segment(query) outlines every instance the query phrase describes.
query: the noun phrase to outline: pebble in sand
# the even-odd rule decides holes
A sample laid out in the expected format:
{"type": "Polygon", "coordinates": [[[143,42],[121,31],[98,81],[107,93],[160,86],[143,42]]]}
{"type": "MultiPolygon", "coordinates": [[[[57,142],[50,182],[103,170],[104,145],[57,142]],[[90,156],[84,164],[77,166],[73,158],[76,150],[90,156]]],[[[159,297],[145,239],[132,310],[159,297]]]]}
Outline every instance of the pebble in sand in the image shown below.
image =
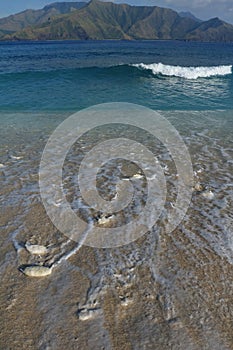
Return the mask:
{"type": "Polygon", "coordinates": [[[208,191],[204,191],[202,194],[203,197],[209,200],[212,200],[214,197],[214,193],[210,190],[206,190],[208,191]]]}
{"type": "Polygon", "coordinates": [[[33,245],[29,243],[26,243],[25,246],[26,250],[31,254],[36,255],[44,255],[48,253],[48,249],[44,246],[40,245],[33,245]]]}
{"type": "Polygon", "coordinates": [[[11,158],[14,160],[19,160],[23,158],[20,156],[13,156],[12,154],[11,158]]]}
{"type": "Polygon", "coordinates": [[[26,276],[33,277],[43,277],[51,274],[52,270],[53,269],[48,267],[36,265],[34,266],[29,266],[20,269],[26,276]]]}

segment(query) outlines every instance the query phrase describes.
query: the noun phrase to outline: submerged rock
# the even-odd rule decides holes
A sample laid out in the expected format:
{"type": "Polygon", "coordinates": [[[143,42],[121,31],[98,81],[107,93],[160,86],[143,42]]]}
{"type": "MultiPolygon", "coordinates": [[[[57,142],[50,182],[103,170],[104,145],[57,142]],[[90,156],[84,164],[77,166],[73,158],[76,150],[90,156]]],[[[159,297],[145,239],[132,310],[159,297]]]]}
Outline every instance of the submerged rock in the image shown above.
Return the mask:
{"type": "Polygon", "coordinates": [[[102,214],[100,215],[99,215],[95,217],[95,221],[100,225],[106,225],[114,221],[115,217],[114,215],[108,214],[106,215],[102,214]]]}
{"type": "Polygon", "coordinates": [[[78,318],[82,321],[84,321],[94,318],[100,314],[101,310],[100,308],[96,308],[88,309],[85,308],[78,311],[78,318]]]}
{"type": "Polygon", "coordinates": [[[144,177],[143,174],[139,173],[137,173],[132,176],[134,179],[142,179],[144,177]]]}
{"type": "Polygon", "coordinates": [[[44,255],[48,253],[48,249],[44,246],[40,245],[33,245],[29,243],[26,243],[25,246],[26,250],[31,254],[38,255],[44,255]]]}
{"type": "Polygon", "coordinates": [[[12,154],[11,158],[14,160],[19,160],[23,158],[20,156],[13,156],[12,154]]]}
{"type": "Polygon", "coordinates": [[[45,266],[33,265],[35,266],[29,266],[22,268],[20,268],[20,271],[24,273],[26,276],[33,277],[43,277],[51,274],[52,270],[53,269],[45,266]]]}
{"type": "Polygon", "coordinates": [[[199,182],[197,182],[194,186],[194,190],[198,192],[201,192],[205,190],[205,186],[199,182]]]}
{"type": "Polygon", "coordinates": [[[206,191],[205,190],[202,194],[203,197],[207,199],[212,200],[214,197],[214,193],[210,190],[206,191]]]}

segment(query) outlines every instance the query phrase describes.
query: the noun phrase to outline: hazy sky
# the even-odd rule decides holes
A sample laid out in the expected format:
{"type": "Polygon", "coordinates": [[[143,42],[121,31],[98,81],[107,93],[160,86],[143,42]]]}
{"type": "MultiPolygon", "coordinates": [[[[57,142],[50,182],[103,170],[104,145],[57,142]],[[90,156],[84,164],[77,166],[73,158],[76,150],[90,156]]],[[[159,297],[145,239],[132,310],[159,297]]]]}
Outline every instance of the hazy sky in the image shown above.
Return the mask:
{"type": "MultiPolygon", "coordinates": [[[[224,20],[228,22],[233,23],[233,0],[113,0],[116,2],[121,2],[128,3],[132,5],[155,5],[159,6],[172,8],[179,11],[190,11],[196,16],[202,19],[208,19],[214,17],[219,17],[224,20]]],[[[14,13],[30,8],[37,9],[42,7],[49,3],[56,1],[57,0],[20,0],[12,1],[0,0],[0,18],[8,15],[14,13]]]]}

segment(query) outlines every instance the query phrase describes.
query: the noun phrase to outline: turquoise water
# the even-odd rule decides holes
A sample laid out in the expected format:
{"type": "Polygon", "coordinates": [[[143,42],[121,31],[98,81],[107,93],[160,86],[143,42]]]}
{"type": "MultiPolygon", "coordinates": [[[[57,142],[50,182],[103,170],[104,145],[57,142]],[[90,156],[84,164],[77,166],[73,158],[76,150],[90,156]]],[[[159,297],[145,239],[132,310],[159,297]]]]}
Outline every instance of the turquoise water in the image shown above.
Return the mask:
{"type": "Polygon", "coordinates": [[[123,42],[110,41],[94,42],[84,41],[86,42],[60,42],[0,43],[0,111],[75,111],[98,103],[118,101],[123,101],[142,104],[151,108],[161,110],[198,110],[231,109],[233,105],[233,79],[231,66],[233,62],[233,44],[172,42],[168,41],[159,41],[123,42]],[[202,77],[197,77],[192,74],[191,68],[187,68],[183,77],[167,65],[182,67],[202,67],[202,77]],[[157,64],[162,62],[164,70],[154,72],[150,69],[132,66],[132,64],[157,64]],[[211,76],[209,67],[226,66],[211,76]]]}

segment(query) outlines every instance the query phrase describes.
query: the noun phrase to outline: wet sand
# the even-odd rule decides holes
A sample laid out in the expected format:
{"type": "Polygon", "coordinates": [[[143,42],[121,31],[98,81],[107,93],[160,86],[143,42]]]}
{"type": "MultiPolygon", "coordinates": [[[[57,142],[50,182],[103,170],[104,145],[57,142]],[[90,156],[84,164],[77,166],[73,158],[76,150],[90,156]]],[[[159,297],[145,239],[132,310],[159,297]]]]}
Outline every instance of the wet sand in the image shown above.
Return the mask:
{"type": "MultiPolygon", "coordinates": [[[[73,256],[56,267],[51,275],[41,278],[29,278],[17,269],[24,264],[50,264],[75,246],[76,242],[71,242],[53,226],[45,211],[39,194],[38,179],[39,161],[49,133],[49,127],[35,130],[11,127],[8,138],[1,137],[1,177],[3,185],[1,189],[1,242],[0,331],[0,349],[17,350],[111,349],[116,350],[166,349],[185,350],[200,349],[233,350],[233,275],[232,176],[232,119],[230,111],[223,115],[219,112],[183,115],[179,112],[167,116],[182,135],[190,151],[194,169],[197,173],[195,181],[210,187],[214,194],[214,199],[205,198],[198,191],[194,191],[191,203],[184,221],[170,235],[165,232],[162,217],[152,231],[127,246],[111,249],[100,249],[84,246],[73,256]],[[46,256],[32,256],[24,248],[25,241],[50,247],[46,256]],[[23,248],[16,250],[14,246],[15,241],[23,248]]],[[[163,163],[169,165],[164,156],[163,163]]],[[[175,177],[167,175],[169,181],[175,177]]]]}

